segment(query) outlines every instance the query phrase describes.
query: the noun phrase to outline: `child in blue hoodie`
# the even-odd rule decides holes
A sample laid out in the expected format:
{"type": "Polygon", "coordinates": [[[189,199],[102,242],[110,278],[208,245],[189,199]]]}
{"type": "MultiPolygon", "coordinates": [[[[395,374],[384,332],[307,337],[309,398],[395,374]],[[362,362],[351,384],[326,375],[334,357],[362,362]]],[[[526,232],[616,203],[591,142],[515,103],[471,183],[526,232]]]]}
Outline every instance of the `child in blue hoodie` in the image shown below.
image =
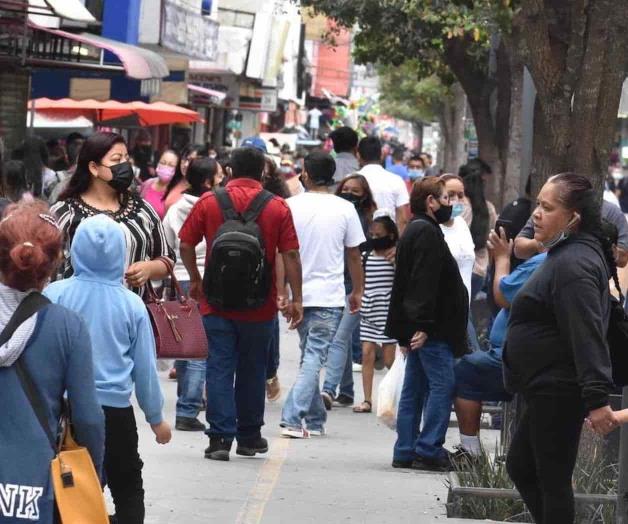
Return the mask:
{"type": "Polygon", "coordinates": [[[93,346],[94,374],[97,396],[105,415],[105,447],[104,468],[107,482],[115,505],[117,521],[126,524],[144,523],[144,492],[141,472],[142,464],[138,451],[138,439],[136,422],[130,399],[134,386],[138,402],[159,443],[166,444],[171,439],[171,431],[162,414],[163,399],[156,368],[154,337],[146,308],[140,297],[124,287],[125,243],[124,235],[119,225],[107,216],[101,214],[84,220],[77,229],[71,248],[71,255],[75,272],[71,278],[53,283],[45,289],[45,294],[52,301],[79,313],[87,323],[93,346]]]}

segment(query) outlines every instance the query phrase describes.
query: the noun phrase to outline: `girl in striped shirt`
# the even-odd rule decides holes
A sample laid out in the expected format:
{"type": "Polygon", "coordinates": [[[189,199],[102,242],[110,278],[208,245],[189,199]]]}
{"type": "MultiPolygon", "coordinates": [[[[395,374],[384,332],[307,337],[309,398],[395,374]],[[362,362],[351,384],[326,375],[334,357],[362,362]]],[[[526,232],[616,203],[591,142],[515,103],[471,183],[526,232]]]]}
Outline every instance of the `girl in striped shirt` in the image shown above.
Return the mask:
{"type": "Polygon", "coordinates": [[[394,361],[397,341],[389,338],[384,334],[388,313],[395,270],[394,262],[390,261],[390,251],[396,246],[399,236],[397,227],[385,209],[375,212],[375,217],[370,227],[370,233],[371,237],[368,242],[369,249],[364,256],[365,284],[360,313],[360,337],[362,344],[362,372],[364,395],[364,401],[353,409],[355,413],[370,413],[372,409],[372,397],[373,381],[376,353],[378,346],[382,347],[386,367],[390,368],[394,361]]]}

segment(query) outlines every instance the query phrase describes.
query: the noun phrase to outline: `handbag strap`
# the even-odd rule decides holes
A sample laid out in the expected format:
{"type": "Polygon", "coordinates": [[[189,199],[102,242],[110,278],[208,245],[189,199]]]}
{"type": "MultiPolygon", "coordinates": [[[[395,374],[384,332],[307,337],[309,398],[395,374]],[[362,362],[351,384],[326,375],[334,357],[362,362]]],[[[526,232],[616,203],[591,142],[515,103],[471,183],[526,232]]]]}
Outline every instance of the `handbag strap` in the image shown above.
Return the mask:
{"type": "MultiPolygon", "coordinates": [[[[15,364],[15,370],[22,387],[41,426],[55,454],[57,453],[57,448],[55,438],[49,427],[44,403],[23,361],[23,356],[19,357],[15,364]]],[[[18,327],[25,321],[40,310],[50,304],[50,300],[38,292],[33,292],[23,299],[0,335],[0,345],[4,344],[11,338],[18,327]]]]}

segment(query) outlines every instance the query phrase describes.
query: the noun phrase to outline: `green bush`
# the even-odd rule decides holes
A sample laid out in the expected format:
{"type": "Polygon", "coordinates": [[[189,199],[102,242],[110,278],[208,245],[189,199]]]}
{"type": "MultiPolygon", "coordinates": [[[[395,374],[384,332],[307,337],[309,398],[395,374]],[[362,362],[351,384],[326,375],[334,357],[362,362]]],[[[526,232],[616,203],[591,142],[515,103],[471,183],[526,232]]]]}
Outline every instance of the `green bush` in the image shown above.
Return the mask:
{"type": "MultiPolygon", "coordinates": [[[[618,466],[614,463],[610,463],[605,452],[605,441],[585,429],[581,439],[578,459],[573,477],[574,489],[578,493],[615,495],[617,491],[618,475],[618,466]]],[[[510,489],[515,488],[506,471],[503,447],[499,444],[491,457],[485,453],[475,460],[464,459],[456,464],[456,472],[461,486],[510,489]]],[[[486,498],[463,496],[450,501],[450,505],[455,506],[455,515],[463,518],[486,519],[509,522],[533,522],[522,501],[508,498],[486,498]]],[[[610,524],[614,523],[615,505],[577,504],[576,524],[610,524]]]]}

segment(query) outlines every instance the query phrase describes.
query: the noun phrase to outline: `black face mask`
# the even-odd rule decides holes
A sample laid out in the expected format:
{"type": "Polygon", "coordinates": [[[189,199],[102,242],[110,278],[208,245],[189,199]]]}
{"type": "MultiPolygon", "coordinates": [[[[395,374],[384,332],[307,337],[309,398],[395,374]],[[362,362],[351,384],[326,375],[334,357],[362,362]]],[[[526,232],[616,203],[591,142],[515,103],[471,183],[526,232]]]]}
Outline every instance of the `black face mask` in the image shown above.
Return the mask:
{"type": "Polygon", "coordinates": [[[382,237],[378,238],[370,238],[367,242],[370,249],[378,251],[385,250],[389,249],[395,245],[395,241],[389,237],[382,237]]]}
{"type": "Polygon", "coordinates": [[[357,208],[361,207],[363,203],[363,198],[359,196],[352,193],[342,193],[341,192],[340,197],[350,202],[357,208]]]}
{"type": "Polygon", "coordinates": [[[112,171],[113,178],[107,183],[117,191],[121,193],[126,191],[130,186],[133,181],[134,177],[132,166],[129,162],[122,162],[122,163],[110,166],[106,166],[112,171]]]}
{"type": "Polygon", "coordinates": [[[441,206],[438,210],[434,212],[435,219],[438,224],[442,224],[448,222],[451,218],[453,210],[453,206],[446,206],[441,204],[441,206]]]}

